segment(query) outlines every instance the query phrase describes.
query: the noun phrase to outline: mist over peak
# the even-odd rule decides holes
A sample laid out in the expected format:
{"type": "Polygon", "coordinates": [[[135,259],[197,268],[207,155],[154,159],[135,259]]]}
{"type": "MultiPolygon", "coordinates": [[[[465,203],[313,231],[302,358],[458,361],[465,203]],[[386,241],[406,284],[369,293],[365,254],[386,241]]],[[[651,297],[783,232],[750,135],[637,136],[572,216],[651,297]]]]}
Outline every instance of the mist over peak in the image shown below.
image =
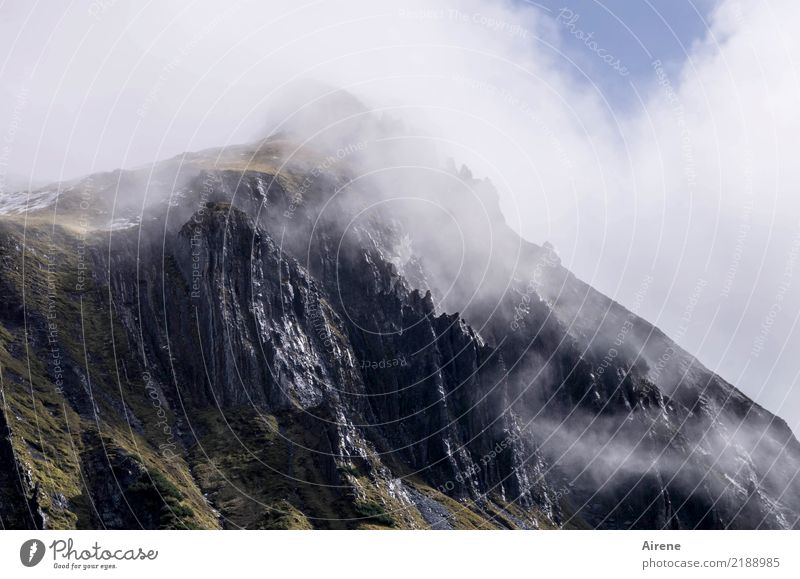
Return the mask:
{"type": "MultiPolygon", "coordinates": [[[[797,529],[800,525],[800,443],[796,437],[796,365],[790,356],[800,309],[793,277],[800,246],[794,148],[798,126],[791,60],[799,45],[766,10],[725,0],[703,9],[704,27],[677,59],[660,41],[626,50],[588,7],[459,0],[451,6],[427,2],[219,3],[202,0],[189,6],[76,5],[57,10],[11,4],[0,27],[9,57],[0,70],[0,102],[9,113],[0,153],[0,432],[0,526],[13,528],[502,529],[797,529]]],[[[786,16],[800,14],[788,0],[773,0],[786,16]]]]}

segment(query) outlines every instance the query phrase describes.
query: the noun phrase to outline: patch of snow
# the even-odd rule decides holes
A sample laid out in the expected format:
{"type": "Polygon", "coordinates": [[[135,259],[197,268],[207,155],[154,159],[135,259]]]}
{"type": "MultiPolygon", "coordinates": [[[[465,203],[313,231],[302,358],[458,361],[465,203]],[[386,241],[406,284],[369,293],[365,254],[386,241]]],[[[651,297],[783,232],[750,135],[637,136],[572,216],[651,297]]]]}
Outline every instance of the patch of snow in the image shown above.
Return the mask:
{"type": "Polygon", "coordinates": [[[124,230],[132,228],[139,226],[139,217],[133,218],[119,218],[112,220],[107,229],[110,231],[124,230]]]}
{"type": "Polygon", "coordinates": [[[40,210],[48,207],[53,204],[59,195],[59,190],[44,190],[31,192],[25,191],[0,193],[0,215],[18,215],[28,212],[40,210]]]}

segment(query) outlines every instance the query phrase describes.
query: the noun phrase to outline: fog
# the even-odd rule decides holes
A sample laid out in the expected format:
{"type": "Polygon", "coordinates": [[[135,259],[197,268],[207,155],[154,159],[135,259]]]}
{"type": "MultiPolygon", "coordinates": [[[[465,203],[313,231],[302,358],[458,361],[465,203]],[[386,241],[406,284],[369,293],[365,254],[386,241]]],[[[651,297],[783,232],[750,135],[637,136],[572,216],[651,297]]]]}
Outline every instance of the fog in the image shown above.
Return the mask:
{"type": "Polygon", "coordinates": [[[564,265],[595,287],[650,320],[711,368],[797,428],[800,423],[800,390],[796,389],[800,282],[793,278],[800,245],[800,170],[795,158],[797,149],[800,45],[793,32],[800,20],[800,6],[788,0],[742,2],[722,0],[712,10],[703,36],[678,63],[652,54],[651,75],[622,74],[626,54],[600,64],[631,105],[618,107],[607,89],[594,84],[584,65],[602,58],[603,35],[591,49],[579,40],[559,13],[526,3],[461,0],[454,2],[268,2],[206,2],[144,4],[97,0],[63,5],[11,1],[0,6],[0,139],[0,188],[7,191],[120,167],[131,168],[187,151],[257,140],[300,118],[310,127],[327,121],[302,114],[321,86],[346,89],[379,115],[404,120],[412,146],[435,149],[495,184],[507,222],[528,240],[553,243],[564,265]],[[643,296],[636,296],[648,275],[653,278],[643,296]]]}

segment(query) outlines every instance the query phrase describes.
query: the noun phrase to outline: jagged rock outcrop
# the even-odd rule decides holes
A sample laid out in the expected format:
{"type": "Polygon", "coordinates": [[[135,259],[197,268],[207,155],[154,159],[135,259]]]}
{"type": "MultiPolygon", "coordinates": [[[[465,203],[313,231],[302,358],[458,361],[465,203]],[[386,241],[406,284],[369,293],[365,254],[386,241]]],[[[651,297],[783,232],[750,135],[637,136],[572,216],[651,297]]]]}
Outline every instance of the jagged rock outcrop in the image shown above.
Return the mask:
{"type": "Polygon", "coordinates": [[[94,176],[61,188],[57,215],[21,231],[16,214],[1,216],[0,353],[6,398],[0,445],[0,518],[9,527],[444,528],[796,528],[800,514],[800,446],[787,426],[702,366],[651,325],[592,289],[563,268],[551,248],[525,243],[504,224],[493,188],[464,171],[424,172],[354,185],[345,163],[327,163],[324,156],[286,159],[287,143],[274,138],[253,146],[187,155],[145,170],[94,176]],[[120,185],[151,193],[141,205],[128,201],[113,215],[107,199],[120,185]],[[424,210],[394,189],[413,190],[426,201],[424,210]],[[31,473],[27,482],[9,474],[12,468],[31,473]],[[152,182],[171,184],[159,195],[152,182]],[[427,205],[447,209],[449,221],[427,205]]]}

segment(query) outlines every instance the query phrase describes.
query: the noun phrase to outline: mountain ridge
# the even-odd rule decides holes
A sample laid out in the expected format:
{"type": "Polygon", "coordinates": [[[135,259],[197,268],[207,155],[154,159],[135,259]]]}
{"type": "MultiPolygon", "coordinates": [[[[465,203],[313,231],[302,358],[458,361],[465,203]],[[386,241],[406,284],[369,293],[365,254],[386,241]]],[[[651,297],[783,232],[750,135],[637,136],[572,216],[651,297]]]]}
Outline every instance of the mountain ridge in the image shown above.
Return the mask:
{"type": "Polygon", "coordinates": [[[4,526],[145,528],[797,528],[800,512],[800,445],[785,424],[697,362],[655,327],[574,277],[549,248],[523,241],[503,222],[492,186],[467,172],[420,163],[418,151],[374,151],[383,143],[314,152],[285,138],[183,155],[139,170],[112,172],[73,181],[54,204],[0,217],[3,270],[0,359],[5,378],[3,470],[21,467],[31,480],[0,489],[0,513],[4,526]],[[41,518],[21,516],[17,505],[29,503],[41,518]],[[82,271],[85,289],[75,290],[82,271]],[[376,167],[375,158],[394,160],[376,167]]]}

